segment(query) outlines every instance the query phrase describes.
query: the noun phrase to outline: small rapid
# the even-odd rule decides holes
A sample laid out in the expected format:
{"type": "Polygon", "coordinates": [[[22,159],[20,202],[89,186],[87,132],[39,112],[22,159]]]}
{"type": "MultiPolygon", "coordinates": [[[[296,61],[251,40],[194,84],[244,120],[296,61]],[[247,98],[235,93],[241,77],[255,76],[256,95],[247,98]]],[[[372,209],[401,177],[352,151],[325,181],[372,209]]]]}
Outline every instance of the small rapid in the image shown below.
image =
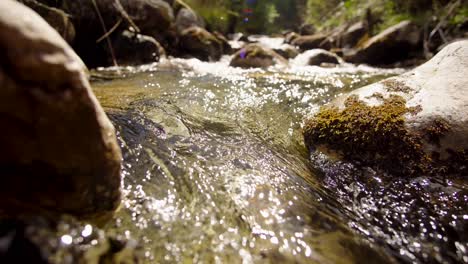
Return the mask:
{"type": "MultiPolygon", "coordinates": [[[[422,262],[434,259],[423,250],[406,254],[409,249],[404,241],[409,236],[389,235],[391,223],[369,222],[369,218],[380,220],[378,201],[391,199],[389,203],[398,206],[400,196],[392,195],[370,199],[374,192],[366,189],[371,187],[352,180],[354,174],[342,171],[343,166],[333,170],[324,163],[324,172],[309,165],[309,155],[302,141],[302,122],[319,108],[340,94],[402,72],[400,69],[386,70],[361,66],[343,65],[333,68],[297,65],[272,67],[266,70],[254,69],[247,70],[229,67],[229,57],[225,56],[218,62],[208,63],[193,59],[168,59],[154,64],[137,67],[99,69],[93,73],[93,88],[99,100],[117,128],[119,141],[124,155],[123,177],[124,194],[123,203],[114,220],[105,228],[110,232],[118,232],[139,240],[149,263],[195,262],[200,263],[393,263],[399,260],[422,262]],[[360,195],[368,196],[367,202],[356,202],[360,195]],[[365,221],[361,221],[370,211],[376,212],[365,221]]],[[[467,252],[462,238],[456,238],[460,249],[461,258],[467,252]]],[[[413,243],[424,244],[424,238],[417,239],[410,235],[413,243]]],[[[439,255],[442,260],[450,264],[452,257],[439,255]]]]}

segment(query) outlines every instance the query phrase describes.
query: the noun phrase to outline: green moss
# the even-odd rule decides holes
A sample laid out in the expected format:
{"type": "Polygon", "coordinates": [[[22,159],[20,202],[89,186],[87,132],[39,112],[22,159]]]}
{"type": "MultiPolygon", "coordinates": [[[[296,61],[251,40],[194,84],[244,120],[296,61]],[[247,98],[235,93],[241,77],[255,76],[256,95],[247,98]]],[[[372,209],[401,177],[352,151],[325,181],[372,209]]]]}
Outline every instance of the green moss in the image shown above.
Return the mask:
{"type": "Polygon", "coordinates": [[[389,80],[384,80],[382,83],[385,87],[388,92],[397,92],[408,93],[412,91],[412,89],[402,82],[400,81],[388,79],[389,80]]]}
{"type": "Polygon", "coordinates": [[[428,142],[435,145],[440,146],[440,138],[449,131],[450,131],[450,127],[447,121],[441,118],[435,118],[424,130],[424,134],[428,142]]]}
{"type": "Polygon", "coordinates": [[[365,165],[376,166],[397,175],[415,175],[425,172],[429,169],[430,159],[423,150],[423,137],[408,130],[405,124],[405,115],[415,113],[416,109],[406,107],[406,102],[402,97],[394,95],[382,100],[382,104],[375,106],[368,106],[354,95],[347,99],[344,110],[336,108],[322,108],[315,117],[307,121],[304,131],[304,138],[308,147],[324,145],[328,148],[338,152],[346,159],[358,161],[365,165]]]}

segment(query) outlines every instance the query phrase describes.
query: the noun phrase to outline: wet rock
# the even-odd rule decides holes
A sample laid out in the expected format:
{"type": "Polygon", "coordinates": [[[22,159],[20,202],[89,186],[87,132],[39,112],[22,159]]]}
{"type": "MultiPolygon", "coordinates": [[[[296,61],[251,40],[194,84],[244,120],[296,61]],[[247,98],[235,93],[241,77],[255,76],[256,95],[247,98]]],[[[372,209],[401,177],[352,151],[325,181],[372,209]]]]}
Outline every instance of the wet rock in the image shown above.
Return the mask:
{"type": "Polygon", "coordinates": [[[293,40],[291,44],[299,47],[299,49],[303,51],[313,49],[323,49],[328,50],[332,48],[332,44],[331,41],[326,34],[319,33],[319,34],[312,35],[308,36],[300,36],[293,40]]]}
{"type": "Polygon", "coordinates": [[[323,50],[314,50],[314,54],[310,54],[310,56],[308,60],[308,65],[314,65],[319,66],[325,63],[328,64],[339,64],[339,57],[336,55],[330,52],[323,50]]]}
{"type": "Polygon", "coordinates": [[[2,0],[0,4],[0,69],[0,123],[2,124],[0,162],[0,216],[12,216],[37,213],[51,216],[66,213],[97,221],[111,215],[120,202],[120,174],[121,154],[116,139],[113,127],[92,92],[86,76],[86,67],[57,32],[50,27],[40,16],[18,2],[10,0],[2,0]]]}
{"type": "Polygon", "coordinates": [[[382,65],[391,64],[402,60],[411,58],[412,53],[416,52],[421,49],[421,30],[416,25],[409,21],[404,21],[387,29],[363,43],[362,45],[355,50],[345,55],[345,60],[354,63],[362,63],[372,65],[382,65]]]}
{"type": "Polygon", "coordinates": [[[298,55],[292,62],[294,64],[300,66],[305,66],[309,65],[314,66],[333,65],[340,64],[341,58],[339,58],[336,54],[320,49],[312,49],[314,50],[309,50],[298,55]]]}
{"type": "Polygon", "coordinates": [[[354,91],[338,99],[331,105],[320,110],[316,116],[306,122],[304,136],[306,144],[311,151],[323,148],[331,150],[340,156],[399,175],[442,174],[467,175],[468,171],[468,94],[468,40],[451,43],[431,60],[412,71],[354,91]]]}
{"type": "Polygon", "coordinates": [[[249,44],[234,54],[234,56],[229,64],[234,67],[249,68],[264,68],[278,64],[286,64],[287,62],[284,58],[272,50],[261,46],[257,44],[249,44]]]}
{"type": "Polygon", "coordinates": [[[205,61],[214,61],[219,60],[223,52],[222,42],[213,35],[204,29],[199,27],[191,27],[181,32],[179,43],[181,51],[186,54],[205,61]]]}
{"type": "Polygon", "coordinates": [[[175,25],[179,33],[186,29],[190,27],[195,26],[203,28],[205,27],[205,25],[202,18],[197,15],[193,10],[186,8],[182,8],[177,14],[175,21],[175,25]]]}
{"type": "Polygon", "coordinates": [[[316,33],[316,31],[315,27],[311,24],[302,24],[299,30],[300,35],[312,35],[316,33]]]}
{"type": "Polygon", "coordinates": [[[219,32],[215,31],[212,34],[221,42],[223,50],[223,54],[232,54],[233,50],[230,43],[229,42],[225,36],[219,32]]]}
{"type": "Polygon", "coordinates": [[[368,35],[368,27],[366,23],[362,21],[360,21],[353,24],[349,27],[346,30],[342,35],[341,38],[341,47],[346,48],[351,48],[358,44],[360,41],[368,35]]]}
{"type": "Polygon", "coordinates": [[[70,19],[69,15],[63,11],[59,9],[51,7],[34,0],[21,0],[19,1],[31,8],[49,23],[68,43],[72,43],[75,37],[75,29],[73,24],[70,19]]]}
{"type": "Polygon", "coordinates": [[[283,57],[287,59],[295,58],[298,54],[299,56],[299,52],[297,48],[289,44],[282,44],[280,48],[276,49],[274,49],[274,51],[283,57]]]}
{"type": "Polygon", "coordinates": [[[103,43],[107,41],[101,37],[107,35],[117,34],[120,32],[131,27],[137,28],[138,33],[153,37],[160,43],[164,45],[166,40],[171,38],[173,34],[172,26],[174,21],[174,16],[173,11],[170,5],[164,1],[160,0],[120,0],[117,2],[113,0],[102,0],[96,1],[96,8],[93,1],[62,0],[61,9],[70,14],[77,33],[75,41],[73,46],[76,51],[89,67],[106,66],[105,62],[110,61],[104,56],[105,52],[102,45],[96,45],[97,39],[102,39],[103,43]],[[104,22],[105,29],[102,27],[98,14],[98,10],[104,22]]]}
{"type": "MultiPolygon", "coordinates": [[[[159,61],[160,58],[165,56],[165,52],[164,49],[154,38],[147,36],[128,31],[124,31],[121,33],[112,35],[112,44],[114,56],[118,65],[137,65],[150,63],[159,61]]],[[[104,47],[107,52],[108,64],[112,65],[112,54],[107,46],[103,43],[104,47]]]]}
{"type": "Polygon", "coordinates": [[[65,218],[53,221],[39,218],[24,220],[6,220],[0,221],[0,263],[72,263],[142,263],[144,256],[143,250],[137,241],[128,239],[121,235],[108,235],[102,230],[88,224],[82,224],[71,218],[65,218]]]}
{"type": "Polygon", "coordinates": [[[292,42],[296,39],[301,36],[301,35],[295,32],[290,32],[285,35],[284,43],[288,44],[292,44],[292,42]]]}

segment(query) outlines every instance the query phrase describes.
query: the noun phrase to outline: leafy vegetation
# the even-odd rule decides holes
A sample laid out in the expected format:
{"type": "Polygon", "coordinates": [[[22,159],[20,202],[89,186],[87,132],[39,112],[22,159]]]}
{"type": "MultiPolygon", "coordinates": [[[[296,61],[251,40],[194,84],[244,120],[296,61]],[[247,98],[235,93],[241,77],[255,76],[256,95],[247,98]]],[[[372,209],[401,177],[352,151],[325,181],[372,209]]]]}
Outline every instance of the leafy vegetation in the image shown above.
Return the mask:
{"type": "Polygon", "coordinates": [[[226,32],[238,31],[252,33],[278,33],[284,30],[297,30],[302,23],[311,23],[319,29],[331,29],[337,26],[361,20],[371,15],[376,25],[374,33],[403,20],[411,19],[422,26],[430,22],[438,23],[440,19],[447,19],[447,24],[456,25],[466,23],[468,19],[468,0],[185,0],[205,18],[210,29],[226,32]],[[453,11],[449,8],[454,5],[453,11]]]}

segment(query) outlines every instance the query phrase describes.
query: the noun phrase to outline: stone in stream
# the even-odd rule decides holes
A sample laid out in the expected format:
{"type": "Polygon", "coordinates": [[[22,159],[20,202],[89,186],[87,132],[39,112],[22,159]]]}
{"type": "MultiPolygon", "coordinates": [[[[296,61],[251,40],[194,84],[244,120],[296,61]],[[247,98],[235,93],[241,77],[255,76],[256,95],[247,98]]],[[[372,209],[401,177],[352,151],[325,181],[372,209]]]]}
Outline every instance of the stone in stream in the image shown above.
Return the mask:
{"type": "Polygon", "coordinates": [[[114,128],[96,99],[87,80],[86,67],[63,39],[38,15],[28,8],[13,0],[1,0],[0,5],[0,104],[0,121],[1,125],[0,142],[2,149],[0,153],[0,217],[14,217],[22,215],[41,214],[53,217],[60,214],[71,214],[78,217],[98,221],[111,215],[120,203],[120,179],[121,154],[115,135],[114,128]]]}
{"type": "Polygon", "coordinates": [[[219,40],[222,45],[223,50],[223,54],[232,54],[233,52],[233,50],[231,45],[225,36],[221,33],[217,31],[212,32],[212,34],[219,40]]]}
{"type": "Polygon", "coordinates": [[[193,26],[182,31],[180,35],[179,43],[180,47],[180,52],[187,55],[192,56],[201,60],[208,61],[214,61],[219,60],[223,52],[223,46],[220,40],[215,37],[215,36],[204,29],[199,27],[193,26]]]}
{"type": "MultiPolygon", "coordinates": [[[[114,55],[118,65],[137,65],[150,63],[159,61],[160,57],[165,57],[165,50],[154,38],[126,30],[118,34],[112,34],[111,41],[114,55]]],[[[112,65],[112,54],[105,42],[101,44],[107,52],[108,65],[112,65]]]]}
{"type": "Polygon", "coordinates": [[[299,55],[299,52],[297,48],[289,44],[285,44],[287,43],[283,44],[278,48],[273,50],[280,55],[285,58],[288,59],[294,58],[299,55]]]}
{"type": "Polygon", "coordinates": [[[340,58],[335,54],[334,53],[318,49],[320,50],[312,50],[315,52],[309,56],[308,61],[308,65],[316,66],[320,66],[324,64],[340,64],[340,58]]]}
{"type": "Polygon", "coordinates": [[[295,32],[289,32],[284,35],[284,43],[288,44],[292,44],[292,42],[296,39],[301,36],[301,35],[295,32]]]}
{"type": "Polygon", "coordinates": [[[250,44],[237,51],[234,55],[230,63],[230,66],[244,68],[264,68],[278,64],[287,64],[287,61],[281,56],[272,50],[261,46],[257,44],[250,44]]]}
{"type": "Polygon", "coordinates": [[[78,54],[85,62],[90,67],[105,66],[109,66],[108,62],[109,60],[102,45],[96,45],[97,40],[102,39],[101,42],[107,46],[106,40],[102,38],[107,34],[111,37],[119,34],[130,27],[136,27],[139,34],[146,35],[154,38],[166,48],[166,43],[173,43],[174,34],[173,30],[174,16],[172,7],[164,1],[160,0],[120,0],[117,2],[113,0],[98,0],[94,1],[86,0],[63,0],[60,8],[70,15],[76,30],[76,38],[73,47],[78,54]],[[100,15],[105,26],[104,29],[99,18],[100,15]]]}
{"type": "Polygon", "coordinates": [[[303,51],[313,49],[323,49],[328,50],[332,48],[332,44],[331,40],[327,34],[321,33],[319,33],[314,35],[300,36],[294,39],[291,44],[295,46],[299,47],[299,49],[303,51]]]}
{"type": "Polygon", "coordinates": [[[315,116],[305,122],[304,139],[311,153],[321,149],[327,153],[332,153],[340,157],[389,172],[394,175],[414,176],[419,175],[468,175],[468,41],[464,40],[449,45],[428,62],[403,75],[387,79],[378,83],[361,88],[337,99],[330,105],[322,108],[315,116]]]}
{"type": "Polygon", "coordinates": [[[387,29],[366,41],[360,46],[346,54],[344,58],[347,62],[373,65],[386,65],[398,62],[402,60],[409,59],[417,52],[422,49],[421,40],[421,31],[415,24],[410,21],[403,21],[387,29]]]}

